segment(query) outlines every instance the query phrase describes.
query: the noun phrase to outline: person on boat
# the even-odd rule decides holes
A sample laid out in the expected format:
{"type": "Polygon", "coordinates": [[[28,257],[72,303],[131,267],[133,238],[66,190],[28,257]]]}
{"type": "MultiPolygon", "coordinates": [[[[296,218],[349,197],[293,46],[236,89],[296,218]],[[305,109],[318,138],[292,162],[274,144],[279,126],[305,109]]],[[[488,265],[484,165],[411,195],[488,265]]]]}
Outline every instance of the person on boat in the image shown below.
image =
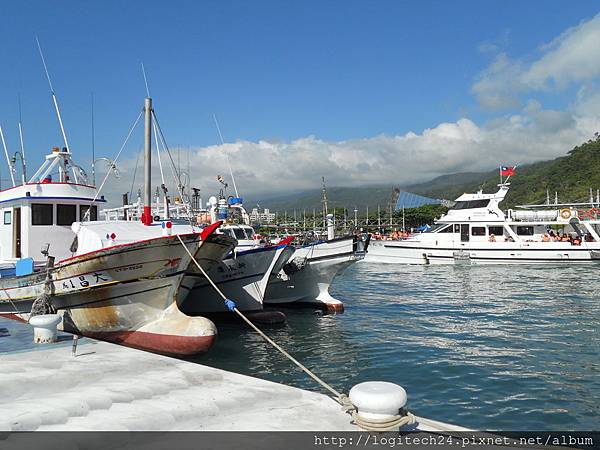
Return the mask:
{"type": "Polygon", "coordinates": [[[548,233],[545,233],[542,237],[542,242],[550,242],[551,240],[551,238],[548,233]]]}
{"type": "Polygon", "coordinates": [[[488,241],[491,242],[496,242],[496,239],[495,234],[491,233],[489,236],[488,241]]]}
{"type": "Polygon", "coordinates": [[[568,234],[564,233],[561,240],[563,242],[569,242],[570,238],[570,236],[568,234]]]}
{"type": "Polygon", "coordinates": [[[576,236],[572,241],[572,245],[579,246],[581,245],[581,240],[579,236],[576,236]]]}

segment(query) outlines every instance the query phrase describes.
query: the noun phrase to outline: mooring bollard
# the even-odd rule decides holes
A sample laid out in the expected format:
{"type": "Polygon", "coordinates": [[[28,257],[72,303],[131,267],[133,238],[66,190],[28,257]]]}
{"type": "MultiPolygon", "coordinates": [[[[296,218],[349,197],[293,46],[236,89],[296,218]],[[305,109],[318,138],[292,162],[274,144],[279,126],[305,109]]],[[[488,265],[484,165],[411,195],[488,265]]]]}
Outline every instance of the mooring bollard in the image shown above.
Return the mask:
{"type": "Polygon", "coordinates": [[[29,322],[34,328],[34,343],[38,343],[42,344],[49,343],[53,343],[57,341],[57,326],[61,320],[61,316],[54,314],[43,314],[30,317],[29,322]]]}

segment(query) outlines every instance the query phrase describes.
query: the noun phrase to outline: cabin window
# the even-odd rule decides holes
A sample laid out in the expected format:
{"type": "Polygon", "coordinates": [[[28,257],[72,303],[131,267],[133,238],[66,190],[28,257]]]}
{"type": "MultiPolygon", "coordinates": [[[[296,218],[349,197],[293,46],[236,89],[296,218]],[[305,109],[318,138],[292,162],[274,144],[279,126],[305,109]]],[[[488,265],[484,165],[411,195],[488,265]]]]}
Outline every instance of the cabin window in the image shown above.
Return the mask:
{"type": "Polygon", "coordinates": [[[494,234],[496,236],[502,236],[504,233],[504,227],[500,226],[489,226],[488,228],[490,236],[492,234],[494,234]]]}
{"type": "Polygon", "coordinates": [[[72,223],[76,221],[76,205],[57,204],[57,225],[68,226],[72,225],[72,223]]]}
{"type": "Polygon", "coordinates": [[[53,225],[53,204],[35,204],[35,203],[31,205],[32,217],[32,225],[53,225]]]}
{"type": "Polygon", "coordinates": [[[460,224],[454,224],[454,233],[460,233],[461,229],[460,231],[460,224]]]}
{"type": "Polygon", "coordinates": [[[233,231],[235,234],[235,238],[238,240],[246,240],[247,238],[245,234],[243,229],[239,228],[234,228],[233,231]]]}
{"type": "Polygon", "coordinates": [[[97,221],[97,207],[98,206],[94,205],[91,206],[91,210],[88,218],[86,218],[86,214],[90,208],[90,206],[82,205],[80,207],[80,221],[97,221]]]}
{"type": "Polygon", "coordinates": [[[471,227],[471,235],[474,236],[485,236],[485,227],[471,227]]]}
{"type": "Polygon", "coordinates": [[[448,226],[439,231],[439,233],[453,233],[453,226],[451,225],[448,226]]]}
{"type": "Polygon", "coordinates": [[[490,201],[488,198],[484,200],[461,201],[456,202],[452,209],[454,210],[467,209],[479,208],[483,208],[487,207],[490,201]]]}
{"type": "Polygon", "coordinates": [[[517,230],[517,235],[532,236],[534,235],[534,227],[532,226],[517,226],[516,232],[517,230]]]}
{"type": "Polygon", "coordinates": [[[12,211],[8,210],[9,211],[4,211],[4,225],[10,225],[11,223],[12,215],[12,211]]]}

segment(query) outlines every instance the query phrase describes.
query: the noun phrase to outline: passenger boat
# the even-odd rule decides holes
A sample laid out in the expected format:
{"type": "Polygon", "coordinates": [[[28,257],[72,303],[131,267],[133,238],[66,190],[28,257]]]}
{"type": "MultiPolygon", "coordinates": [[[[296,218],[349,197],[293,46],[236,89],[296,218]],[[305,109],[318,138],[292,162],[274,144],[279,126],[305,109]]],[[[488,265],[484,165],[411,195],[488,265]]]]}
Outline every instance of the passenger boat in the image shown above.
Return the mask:
{"type": "MultiPolygon", "coordinates": [[[[206,228],[200,233],[190,230],[177,236],[161,223],[156,225],[148,214],[150,177],[147,170],[145,213],[141,222],[119,221],[97,221],[98,205],[104,203],[94,186],[88,185],[83,172],[72,162],[70,149],[60,150],[56,147],[30,181],[0,192],[0,201],[4,226],[0,248],[3,268],[0,274],[0,316],[26,321],[34,314],[55,312],[62,318],[58,328],[65,331],[153,351],[175,354],[192,354],[207,351],[215,339],[216,329],[211,321],[203,317],[190,317],[182,313],[179,307],[189,292],[186,286],[187,275],[197,270],[187,251],[189,251],[207,271],[220,262],[234,247],[236,240],[214,233],[220,222],[206,228]],[[55,182],[50,175],[58,171],[58,178],[55,182]]],[[[146,98],[146,164],[150,164],[150,142],[151,100],[146,98]]]]}
{"type": "Polygon", "coordinates": [[[393,240],[372,240],[365,261],[413,264],[511,264],[552,263],[565,264],[594,262],[600,260],[600,210],[595,203],[525,205],[503,212],[499,206],[510,189],[510,182],[498,184],[499,190],[494,193],[466,193],[457,198],[455,205],[428,230],[405,239],[393,240]]]}

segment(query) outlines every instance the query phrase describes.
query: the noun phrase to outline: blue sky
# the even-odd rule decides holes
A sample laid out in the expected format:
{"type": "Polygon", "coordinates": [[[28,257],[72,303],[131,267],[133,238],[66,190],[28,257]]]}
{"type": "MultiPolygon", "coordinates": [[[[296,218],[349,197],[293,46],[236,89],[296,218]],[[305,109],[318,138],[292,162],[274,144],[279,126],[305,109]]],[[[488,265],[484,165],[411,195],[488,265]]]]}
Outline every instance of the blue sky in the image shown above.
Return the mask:
{"type": "MultiPolygon", "coordinates": [[[[194,167],[205,161],[219,166],[206,174],[223,170],[207,152],[219,152],[218,139],[210,114],[218,115],[226,142],[240,144],[228,150],[246,165],[235,168],[249,191],[263,175],[251,174],[247,164],[260,150],[259,142],[284,143],[285,149],[258,158],[266,164],[291,152],[305,152],[307,156],[293,162],[304,177],[324,158],[340,167],[323,166],[322,172],[332,173],[333,183],[371,183],[378,180],[378,165],[357,158],[350,172],[339,160],[352,160],[357,151],[370,155],[369,145],[381,150],[391,143],[376,141],[381,135],[406,141],[407,132],[425,138],[427,131],[445,123],[465,125],[465,118],[481,130],[514,115],[523,115],[523,109],[570,114],[583,89],[595,89],[596,74],[561,84],[558,88],[541,87],[528,82],[515,87],[509,81],[514,70],[521,74],[552,50],[546,47],[569,29],[593,19],[600,9],[593,1],[378,1],[229,2],[225,1],[140,2],[142,1],[1,2],[0,54],[3,68],[0,72],[0,120],[12,151],[17,148],[17,94],[21,93],[25,139],[31,171],[47,148],[62,144],[34,38],[38,34],[59,99],[72,150],[81,162],[89,161],[90,137],[90,94],[94,92],[97,155],[113,156],[142,104],[145,91],[139,63],[144,62],[158,114],[170,145],[190,148],[194,167]],[[329,147],[322,153],[316,147],[322,142],[329,147]]],[[[462,160],[451,151],[441,157],[450,161],[418,177],[425,177],[460,168],[462,160]]],[[[406,161],[417,149],[389,147],[381,157],[406,161]]],[[[141,141],[141,131],[124,154],[124,173],[141,141]]],[[[489,157],[483,163],[466,169],[490,168],[489,157]]],[[[381,181],[397,181],[390,172],[381,181]]],[[[549,151],[548,158],[560,153],[559,148],[549,151]]],[[[508,148],[508,158],[521,151],[508,148]]],[[[537,151],[529,159],[545,159],[537,151]]],[[[433,144],[442,153],[445,143],[433,144]]],[[[206,176],[199,168],[194,177],[206,176]]],[[[493,151],[480,146],[476,152],[493,151]]]]}

